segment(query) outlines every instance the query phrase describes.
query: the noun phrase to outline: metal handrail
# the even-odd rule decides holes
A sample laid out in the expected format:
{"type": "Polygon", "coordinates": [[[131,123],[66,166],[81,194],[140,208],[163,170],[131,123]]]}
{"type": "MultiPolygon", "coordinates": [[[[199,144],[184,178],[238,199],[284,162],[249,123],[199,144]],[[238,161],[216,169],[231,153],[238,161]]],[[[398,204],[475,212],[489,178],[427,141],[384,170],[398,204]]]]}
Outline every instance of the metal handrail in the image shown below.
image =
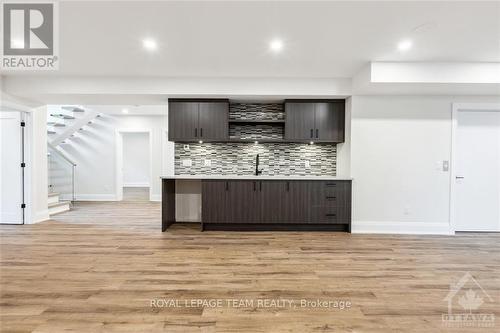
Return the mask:
{"type": "Polygon", "coordinates": [[[47,143],[47,146],[54,152],[63,159],[70,164],[71,164],[72,170],[72,198],[71,203],[73,204],[75,200],[75,167],[78,165],[74,162],[62,152],[55,147],[55,146],[50,143],[47,143]]]}

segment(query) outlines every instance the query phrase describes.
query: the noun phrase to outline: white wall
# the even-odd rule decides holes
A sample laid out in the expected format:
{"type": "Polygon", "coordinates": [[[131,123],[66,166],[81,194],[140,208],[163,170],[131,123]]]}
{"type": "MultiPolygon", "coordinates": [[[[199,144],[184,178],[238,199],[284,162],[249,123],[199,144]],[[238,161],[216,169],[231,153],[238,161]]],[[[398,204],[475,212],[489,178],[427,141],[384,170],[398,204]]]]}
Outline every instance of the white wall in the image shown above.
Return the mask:
{"type": "Polygon", "coordinates": [[[150,187],[150,153],[149,133],[123,133],[123,187],[129,187],[133,186],[138,187],[150,187]]]}
{"type": "Polygon", "coordinates": [[[351,137],[351,175],[354,179],[353,184],[353,232],[427,233],[438,233],[445,234],[449,232],[450,173],[442,171],[441,164],[443,160],[450,161],[451,151],[451,111],[453,102],[499,102],[499,97],[405,96],[355,96],[350,99],[352,104],[351,137]]]}
{"type": "Polygon", "coordinates": [[[30,172],[27,176],[26,182],[29,183],[30,190],[27,190],[27,209],[31,205],[30,216],[26,222],[26,224],[40,222],[49,219],[48,208],[48,181],[47,158],[47,133],[46,122],[47,112],[46,107],[41,107],[34,110],[27,115],[27,132],[28,148],[26,153],[27,163],[30,172]]]}
{"type": "Polygon", "coordinates": [[[68,155],[77,164],[76,171],[75,188],[77,200],[117,200],[116,185],[116,130],[146,130],[151,131],[152,149],[152,164],[151,168],[152,176],[151,192],[153,200],[161,200],[161,188],[160,175],[173,175],[173,143],[167,142],[167,116],[123,116],[105,114],[97,119],[94,123],[88,126],[67,144],[61,146],[68,155]]]}

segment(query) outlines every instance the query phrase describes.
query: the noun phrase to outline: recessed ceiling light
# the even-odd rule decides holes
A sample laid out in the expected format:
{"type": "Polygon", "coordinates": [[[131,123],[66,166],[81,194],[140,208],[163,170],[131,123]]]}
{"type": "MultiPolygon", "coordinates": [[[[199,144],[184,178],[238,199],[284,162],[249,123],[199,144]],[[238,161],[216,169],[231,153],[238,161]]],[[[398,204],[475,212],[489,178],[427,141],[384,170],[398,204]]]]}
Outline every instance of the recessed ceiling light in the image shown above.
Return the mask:
{"type": "Polygon", "coordinates": [[[155,40],[150,38],[145,38],[147,39],[143,39],[142,43],[144,48],[149,51],[154,51],[156,50],[158,46],[156,41],[155,40]]]}
{"type": "Polygon", "coordinates": [[[283,50],[284,45],[283,41],[279,39],[275,39],[271,41],[269,45],[271,51],[275,52],[279,52],[283,50]]]}
{"type": "Polygon", "coordinates": [[[399,42],[397,47],[399,51],[405,51],[410,50],[413,44],[411,40],[404,40],[400,42],[399,42]]]}
{"type": "Polygon", "coordinates": [[[129,110],[127,108],[123,108],[122,111],[122,113],[127,114],[129,113],[129,110]]]}

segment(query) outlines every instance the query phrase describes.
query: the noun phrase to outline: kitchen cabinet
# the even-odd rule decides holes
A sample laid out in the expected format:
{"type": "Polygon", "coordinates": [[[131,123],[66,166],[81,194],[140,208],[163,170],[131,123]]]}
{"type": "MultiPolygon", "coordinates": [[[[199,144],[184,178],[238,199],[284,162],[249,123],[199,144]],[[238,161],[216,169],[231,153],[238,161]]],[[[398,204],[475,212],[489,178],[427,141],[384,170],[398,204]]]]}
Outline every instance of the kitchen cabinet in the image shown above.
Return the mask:
{"type": "Polygon", "coordinates": [[[339,181],[295,180],[202,180],[202,213],[203,229],[208,230],[327,230],[350,231],[350,191],[351,184],[349,180],[339,181]]]}
{"type": "Polygon", "coordinates": [[[316,100],[285,100],[285,140],[290,141],[309,141],[329,143],[337,143],[344,142],[345,120],[345,100],[330,100],[326,101],[316,100]]]}
{"type": "Polygon", "coordinates": [[[228,124],[229,100],[201,100],[169,99],[169,129],[168,133],[169,141],[187,142],[206,141],[228,141],[228,124]]]}

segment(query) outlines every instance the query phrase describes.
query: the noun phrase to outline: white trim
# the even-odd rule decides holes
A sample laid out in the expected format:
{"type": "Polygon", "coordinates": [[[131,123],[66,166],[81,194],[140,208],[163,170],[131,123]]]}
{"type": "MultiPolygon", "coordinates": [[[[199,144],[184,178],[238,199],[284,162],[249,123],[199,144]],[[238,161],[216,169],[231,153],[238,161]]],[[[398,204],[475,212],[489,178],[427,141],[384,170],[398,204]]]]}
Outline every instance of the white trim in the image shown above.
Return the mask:
{"type": "Polygon", "coordinates": [[[50,218],[48,209],[47,209],[37,212],[34,213],[34,217],[32,221],[26,221],[29,222],[25,224],[33,224],[49,220],[50,218]]]}
{"type": "Polygon", "coordinates": [[[135,183],[123,183],[123,187],[150,187],[150,183],[142,182],[139,182],[135,183]]]}
{"type": "MultiPolygon", "coordinates": [[[[140,128],[136,129],[115,129],[115,158],[116,156],[115,170],[116,200],[119,201],[123,200],[123,176],[122,172],[123,162],[123,133],[147,133],[149,137],[149,183],[152,184],[153,182],[153,136],[153,132],[151,128],[140,128]]],[[[149,187],[149,196],[150,202],[152,199],[152,187],[149,187]]]]}
{"type": "MultiPolygon", "coordinates": [[[[118,201],[116,195],[114,194],[77,194],[79,193],[75,194],[76,198],[76,201],[118,201]]],[[[71,199],[71,195],[62,195],[60,200],[69,200],[71,199]]]]}
{"type": "Polygon", "coordinates": [[[352,221],[351,230],[352,233],[366,233],[389,234],[413,234],[450,235],[449,222],[416,222],[394,221],[387,222],[383,221],[352,221]]]}
{"type": "Polygon", "coordinates": [[[150,199],[150,201],[160,202],[161,200],[161,195],[159,194],[153,194],[150,199]]]}
{"type": "Polygon", "coordinates": [[[457,126],[458,112],[463,111],[482,111],[500,112],[500,103],[452,103],[451,136],[451,150],[450,173],[450,189],[449,212],[449,223],[450,233],[453,234],[456,232],[456,185],[455,179],[456,175],[456,165],[457,137],[457,126]]]}

